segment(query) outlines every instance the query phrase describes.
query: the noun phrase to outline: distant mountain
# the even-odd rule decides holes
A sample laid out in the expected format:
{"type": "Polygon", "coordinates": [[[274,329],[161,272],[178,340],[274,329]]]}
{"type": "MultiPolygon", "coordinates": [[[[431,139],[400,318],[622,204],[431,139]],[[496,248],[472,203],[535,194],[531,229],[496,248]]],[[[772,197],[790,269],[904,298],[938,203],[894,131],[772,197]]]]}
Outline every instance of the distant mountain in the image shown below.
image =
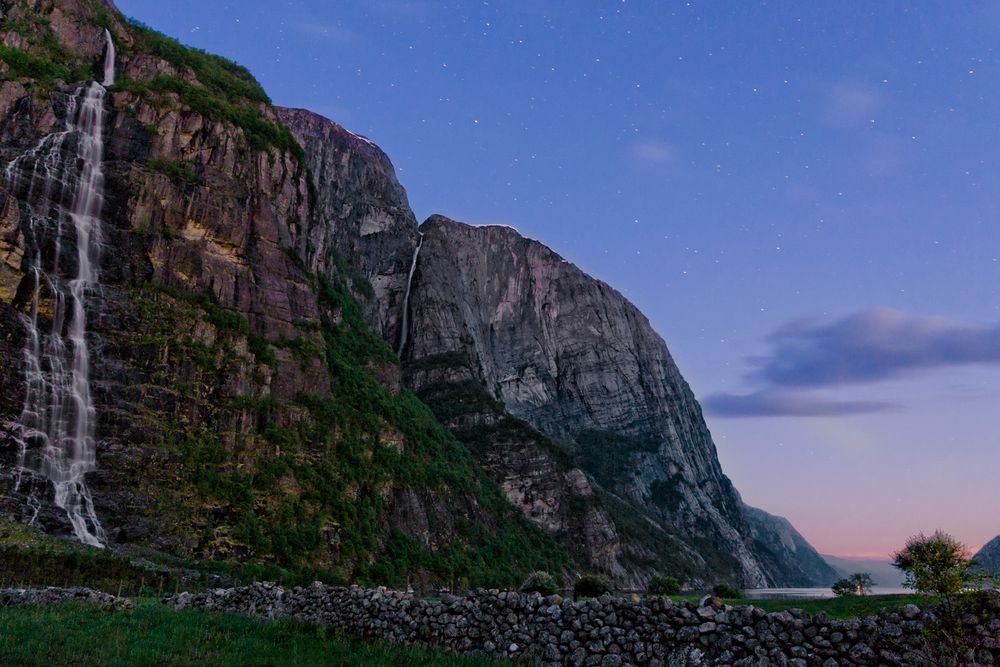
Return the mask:
{"type": "Polygon", "coordinates": [[[997,536],[983,547],[975,556],[974,559],[984,570],[1000,574],[1000,536],[997,536]]]}
{"type": "Polygon", "coordinates": [[[871,575],[876,586],[889,587],[903,587],[904,578],[903,574],[887,560],[865,559],[847,559],[823,554],[824,559],[835,569],[840,577],[845,577],[853,573],[866,572],[871,575]]]}
{"type": "Polygon", "coordinates": [[[764,559],[769,571],[783,573],[785,586],[801,586],[807,587],[831,585],[840,575],[805,539],[792,525],[787,519],[744,504],[743,509],[744,516],[751,529],[757,552],[764,559]]]}

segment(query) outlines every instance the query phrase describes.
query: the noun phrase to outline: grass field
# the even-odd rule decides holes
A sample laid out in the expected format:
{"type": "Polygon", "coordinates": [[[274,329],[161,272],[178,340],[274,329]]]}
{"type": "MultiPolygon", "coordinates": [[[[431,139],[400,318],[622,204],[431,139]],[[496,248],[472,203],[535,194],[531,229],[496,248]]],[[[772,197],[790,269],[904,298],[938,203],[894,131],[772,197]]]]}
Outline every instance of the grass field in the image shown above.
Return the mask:
{"type": "MultiPolygon", "coordinates": [[[[923,606],[930,603],[928,599],[917,595],[868,595],[821,599],[725,600],[726,603],[734,606],[751,605],[761,608],[769,612],[774,612],[798,608],[810,614],[824,612],[831,618],[845,619],[863,617],[877,614],[883,609],[894,610],[899,609],[908,604],[923,606]]],[[[697,603],[702,596],[671,596],[676,600],[684,600],[697,603]]]]}
{"type": "Polygon", "coordinates": [[[336,637],[319,628],[291,622],[271,622],[228,615],[196,611],[176,612],[147,600],[131,612],[106,612],[91,606],[68,605],[48,608],[22,607],[0,609],[0,664],[30,667],[78,666],[125,667],[200,665],[215,667],[374,667],[391,666],[456,667],[499,667],[510,663],[456,657],[435,652],[403,648],[336,637]]]}
{"type": "MultiPolygon", "coordinates": [[[[929,603],[926,598],[916,595],[869,595],[865,596],[853,596],[825,599],[781,600],[764,600],[742,601],[742,603],[752,604],[768,611],[778,611],[797,608],[809,613],[825,612],[832,618],[850,618],[870,616],[876,614],[882,609],[897,610],[908,604],[924,605],[929,603]]],[[[740,602],[730,602],[730,604],[737,604],[740,602]]]]}

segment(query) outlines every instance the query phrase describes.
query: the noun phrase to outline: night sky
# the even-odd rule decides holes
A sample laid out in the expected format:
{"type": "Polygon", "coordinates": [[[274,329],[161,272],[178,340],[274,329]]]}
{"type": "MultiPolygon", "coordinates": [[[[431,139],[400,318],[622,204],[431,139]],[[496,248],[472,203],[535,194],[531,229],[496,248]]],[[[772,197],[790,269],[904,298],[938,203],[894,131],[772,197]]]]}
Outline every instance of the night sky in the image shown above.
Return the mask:
{"type": "Polygon", "coordinates": [[[1000,297],[1000,121],[1000,3],[939,1],[706,2],[561,0],[557,1],[311,0],[116,0],[121,11],[189,44],[230,57],[252,69],[277,104],[310,108],[379,143],[393,159],[419,220],[435,212],[474,224],[508,223],[621,290],[650,317],[705,407],[724,469],[750,503],[788,517],[821,552],[850,556],[885,556],[916,531],[947,530],[975,548],[1000,532],[1000,297]]]}

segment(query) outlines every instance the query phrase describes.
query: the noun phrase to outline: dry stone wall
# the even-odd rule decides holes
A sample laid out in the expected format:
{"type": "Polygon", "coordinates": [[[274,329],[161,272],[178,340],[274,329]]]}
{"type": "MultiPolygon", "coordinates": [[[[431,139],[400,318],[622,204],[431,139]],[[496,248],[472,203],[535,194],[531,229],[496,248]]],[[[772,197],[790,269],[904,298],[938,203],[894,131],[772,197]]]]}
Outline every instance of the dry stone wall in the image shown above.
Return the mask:
{"type": "Polygon", "coordinates": [[[12,588],[0,589],[0,608],[7,607],[43,605],[54,605],[72,602],[76,603],[97,605],[107,610],[130,610],[135,606],[128,598],[117,596],[87,588],[66,588],[48,587],[46,588],[12,588]]]}
{"type": "MultiPolygon", "coordinates": [[[[321,624],[352,635],[407,645],[432,646],[459,653],[523,659],[536,664],[613,667],[639,666],[666,667],[709,665],[751,666],[786,665],[794,667],[856,665],[915,665],[944,663],[925,660],[925,629],[933,620],[933,612],[910,605],[900,611],[861,620],[830,620],[822,613],[810,616],[797,610],[769,613],[755,607],[731,607],[712,597],[696,604],[657,597],[636,601],[607,596],[581,601],[509,592],[478,591],[463,597],[446,596],[434,601],[391,590],[313,586],[287,590],[268,583],[248,587],[179,594],[165,601],[175,608],[198,608],[274,618],[292,618],[321,624]]],[[[1000,613],[992,613],[968,621],[978,649],[971,664],[1000,664],[1000,613]]],[[[993,600],[990,609],[1000,612],[1000,604],[993,600]]]]}

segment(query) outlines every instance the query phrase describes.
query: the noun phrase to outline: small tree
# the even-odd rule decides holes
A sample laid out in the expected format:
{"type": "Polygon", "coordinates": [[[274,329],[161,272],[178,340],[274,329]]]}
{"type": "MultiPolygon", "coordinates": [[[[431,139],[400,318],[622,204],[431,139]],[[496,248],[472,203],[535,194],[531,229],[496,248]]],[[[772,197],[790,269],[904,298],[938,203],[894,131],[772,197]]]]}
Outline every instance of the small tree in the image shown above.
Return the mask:
{"type": "Polygon", "coordinates": [[[832,592],[838,597],[851,597],[857,595],[857,590],[854,584],[849,579],[845,578],[837,581],[832,585],[832,592]]]}
{"type": "Polygon", "coordinates": [[[520,588],[520,592],[531,593],[536,592],[543,596],[548,596],[556,594],[559,589],[557,582],[548,572],[541,571],[531,572],[520,588]]]}
{"type": "Polygon", "coordinates": [[[611,588],[609,583],[600,576],[592,575],[584,575],[574,584],[574,598],[584,597],[597,597],[610,592],[611,588]]]}
{"type": "Polygon", "coordinates": [[[921,533],[910,538],[903,549],[893,554],[893,564],[905,573],[905,585],[922,594],[932,597],[937,603],[937,623],[927,629],[931,662],[935,665],[934,659],[948,660],[939,664],[955,664],[956,657],[973,652],[975,647],[970,646],[963,624],[963,617],[975,609],[977,600],[973,593],[991,578],[977,571],[966,547],[952,536],[937,530],[931,537],[921,533]]]}
{"type": "Polygon", "coordinates": [[[909,539],[904,548],[893,555],[893,564],[905,573],[905,585],[923,594],[935,596],[945,603],[951,605],[962,591],[973,587],[981,578],[974,570],[974,564],[966,547],[949,534],[938,531],[928,537],[921,533],[909,539]]]}
{"type": "Polygon", "coordinates": [[[862,596],[870,594],[874,584],[872,576],[868,573],[854,573],[849,576],[848,579],[855,588],[856,594],[862,596]]]}
{"type": "Polygon", "coordinates": [[[681,592],[681,583],[676,577],[670,576],[653,576],[647,587],[647,594],[659,596],[675,595],[681,592]]]}

